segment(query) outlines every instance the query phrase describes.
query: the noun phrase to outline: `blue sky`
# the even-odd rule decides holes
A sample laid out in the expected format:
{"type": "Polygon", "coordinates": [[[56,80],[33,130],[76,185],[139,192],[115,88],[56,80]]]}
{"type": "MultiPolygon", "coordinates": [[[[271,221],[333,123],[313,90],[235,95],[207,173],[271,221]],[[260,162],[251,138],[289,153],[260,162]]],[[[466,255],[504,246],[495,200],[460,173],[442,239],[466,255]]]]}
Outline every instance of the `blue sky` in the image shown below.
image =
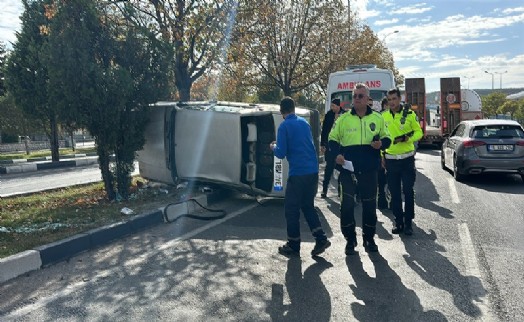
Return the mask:
{"type": "MultiPolygon", "coordinates": [[[[502,88],[524,88],[524,0],[437,0],[424,2],[404,0],[349,0],[352,11],[356,11],[360,18],[371,27],[386,44],[393,54],[396,66],[405,77],[425,77],[427,91],[439,91],[440,77],[461,77],[462,87],[491,89],[493,79],[493,88],[498,89],[502,79],[502,88]]],[[[0,18],[0,41],[12,42],[16,40],[14,32],[20,29],[19,17],[22,12],[21,0],[1,0],[3,9],[0,18]]]]}
{"type": "Polygon", "coordinates": [[[465,88],[491,89],[493,80],[495,90],[499,88],[501,78],[503,88],[524,87],[524,0],[438,0],[425,2],[401,0],[351,0],[351,11],[356,10],[360,18],[372,28],[386,44],[393,54],[396,66],[405,77],[425,77],[427,91],[439,91],[441,77],[461,77],[461,85],[465,88]]]}

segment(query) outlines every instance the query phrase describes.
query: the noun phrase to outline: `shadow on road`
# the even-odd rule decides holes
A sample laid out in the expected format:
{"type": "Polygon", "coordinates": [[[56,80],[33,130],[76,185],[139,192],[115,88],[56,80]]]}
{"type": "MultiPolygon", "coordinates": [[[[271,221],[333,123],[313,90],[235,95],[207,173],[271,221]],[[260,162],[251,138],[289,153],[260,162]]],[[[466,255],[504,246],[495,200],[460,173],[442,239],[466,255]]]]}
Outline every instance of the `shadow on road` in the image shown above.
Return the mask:
{"type": "Polygon", "coordinates": [[[444,207],[438,205],[436,202],[441,201],[441,197],[438,193],[434,185],[430,179],[421,172],[417,170],[416,176],[415,189],[415,203],[420,207],[431,211],[437,213],[444,218],[450,219],[454,218],[452,211],[444,207]]]}
{"type": "Polygon", "coordinates": [[[355,320],[372,322],[379,321],[448,321],[443,314],[434,310],[424,311],[419,298],[413,290],[407,288],[397,274],[390,266],[386,259],[379,253],[370,254],[370,258],[374,266],[376,277],[369,276],[363,267],[362,259],[359,255],[355,255],[346,257],[346,264],[355,284],[350,286],[354,296],[360,301],[351,303],[351,307],[355,320]]]}
{"type": "Polygon", "coordinates": [[[299,257],[289,258],[287,265],[287,270],[285,276],[286,289],[289,296],[290,304],[284,305],[284,292],[282,284],[273,284],[271,301],[268,304],[266,311],[270,316],[272,321],[312,321],[319,322],[330,321],[332,304],[330,296],[328,291],[320,277],[323,271],[334,265],[321,257],[315,257],[316,262],[311,265],[302,273],[302,261],[299,257]]]}
{"type": "Polygon", "coordinates": [[[474,175],[469,176],[464,179],[464,184],[479,189],[492,192],[498,192],[506,194],[520,195],[524,195],[524,184],[520,175],[514,174],[484,173],[486,174],[474,175]]]}
{"type": "Polygon", "coordinates": [[[415,235],[411,237],[401,236],[408,254],[403,256],[407,263],[415,273],[417,273],[424,281],[433,286],[448,292],[452,297],[454,305],[462,312],[468,316],[475,318],[481,317],[482,313],[480,309],[474,302],[482,302],[482,297],[487,296],[487,293],[483,287],[481,281],[475,277],[462,275],[456,266],[447,258],[441,254],[446,252],[445,248],[437,243],[437,238],[436,233],[432,230],[428,233],[421,229],[415,229],[415,235]],[[474,284],[480,289],[482,294],[475,295],[470,293],[470,286],[474,284]]]}

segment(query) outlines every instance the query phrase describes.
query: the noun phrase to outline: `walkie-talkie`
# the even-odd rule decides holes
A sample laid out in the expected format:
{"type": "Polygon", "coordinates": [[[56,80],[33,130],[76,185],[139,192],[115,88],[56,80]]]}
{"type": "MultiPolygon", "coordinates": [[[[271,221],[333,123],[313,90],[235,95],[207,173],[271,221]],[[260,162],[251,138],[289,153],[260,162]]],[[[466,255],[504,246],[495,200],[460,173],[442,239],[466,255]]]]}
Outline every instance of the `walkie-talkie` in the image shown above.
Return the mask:
{"type": "Polygon", "coordinates": [[[411,109],[411,104],[407,103],[405,103],[402,107],[402,116],[400,121],[402,125],[404,125],[408,114],[411,109]]]}

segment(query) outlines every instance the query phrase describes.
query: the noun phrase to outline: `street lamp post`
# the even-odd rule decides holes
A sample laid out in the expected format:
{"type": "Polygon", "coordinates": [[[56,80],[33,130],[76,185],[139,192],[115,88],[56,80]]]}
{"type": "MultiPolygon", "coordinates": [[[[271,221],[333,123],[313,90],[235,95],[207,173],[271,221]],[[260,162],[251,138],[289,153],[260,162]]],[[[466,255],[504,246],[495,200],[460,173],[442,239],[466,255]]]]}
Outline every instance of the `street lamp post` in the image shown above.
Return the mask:
{"type": "Polygon", "coordinates": [[[468,77],[470,76],[462,76],[468,80],[467,85],[468,83],[467,87],[468,86],[467,88],[469,89],[469,83],[470,79],[475,78],[474,76],[468,77]]]}
{"type": "Polygon", "coordinates": [[[396,30],[384,36],[382,41],[385,45],[386,41],[385,43],[387,37],[393,34],[398,33],[399,33],[399,30],[396,30]]]}
{"type": "Polygon", "coordinates": [[[486,70],[485,69],[485,73],[490,74],[491,74],[492,78],[492,92],[494,89],[494,73],[489,72],[486,70]]]}
{"type": "Polygon", "coordinates": [[[502,89],[502,74],[507,73],[507,70],[503,72],[493,72],[496,74],[500,75],[500,89],[502,89]]]}

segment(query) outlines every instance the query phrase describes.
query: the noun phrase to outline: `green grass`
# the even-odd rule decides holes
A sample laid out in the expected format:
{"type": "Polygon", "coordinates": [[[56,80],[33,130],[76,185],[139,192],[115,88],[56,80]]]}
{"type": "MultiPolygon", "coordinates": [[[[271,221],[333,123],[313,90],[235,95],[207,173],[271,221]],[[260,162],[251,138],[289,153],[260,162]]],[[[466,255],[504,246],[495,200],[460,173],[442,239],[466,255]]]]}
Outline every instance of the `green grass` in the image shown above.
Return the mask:
{"type": "MultiPolygon", "coordinates": [[[[48,149],[44,150],[33,151],[28,155],[24,152],[4,153],[0,154],[0,160],[21,159],[35,158],[42,157],[51,156],[51,151],[48,149]]],[[[78,148],[74,151],[70,148],[59,149],[59,155],[76,154],[84,154],[94,152],[96,152],[96,148],[92,147],[88,148],[78,148]]]]}
{"type": "Polygon", "coordinates": [[[145,179],[135,178],[132,188],[132,196],[129,201],[111,202],[107,200],[102,183],[91,184],[60,189],[23,196],[4,198],[0,198],[0,258],[5,257],[71,236],[88,230],[124,220],[130,217],[121,214],[120,210],[124,207],[131,208],[136,214],[147,213],[178,199],[177,192],[161,193],[158,188],[137,188],[136,181],[147,182],[145,179]]]}

